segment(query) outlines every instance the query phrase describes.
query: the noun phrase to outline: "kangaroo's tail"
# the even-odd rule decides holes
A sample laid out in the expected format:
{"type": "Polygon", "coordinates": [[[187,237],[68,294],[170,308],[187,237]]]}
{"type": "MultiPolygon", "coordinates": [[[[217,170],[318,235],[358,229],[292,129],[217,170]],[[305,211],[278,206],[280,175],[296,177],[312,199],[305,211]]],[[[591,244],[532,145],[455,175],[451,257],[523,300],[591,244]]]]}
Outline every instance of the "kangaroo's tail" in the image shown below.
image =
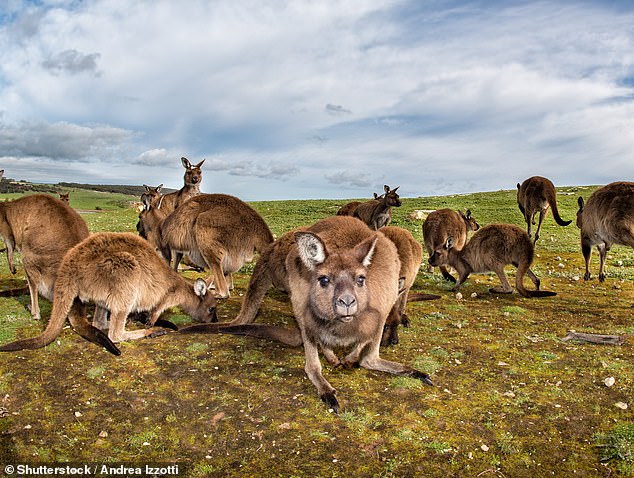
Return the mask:
{"type": "Polygon", "coordinates": [[[547,198],[552,210],[553,216],[557,224],[561,226],[565,226],[569,225],[572,221],[570,220],[566,221],[561,218],[559,214],[556,198],[556,194],[554,190],[548,195],[553,197],[547,198]]]}
{"type": "Polygon", "coordinates": [[[207,323],[205,324],[196,324],[186,327],[180,328],[179,333],[216,333],[248,336],[253,337],[274,340],[293,347],[297,347],[301,346],[303,342],[300,331],[296,328],[292,329],[286,327],[263,324],[244,324],[232,325],[228,323],[207,323]]]}

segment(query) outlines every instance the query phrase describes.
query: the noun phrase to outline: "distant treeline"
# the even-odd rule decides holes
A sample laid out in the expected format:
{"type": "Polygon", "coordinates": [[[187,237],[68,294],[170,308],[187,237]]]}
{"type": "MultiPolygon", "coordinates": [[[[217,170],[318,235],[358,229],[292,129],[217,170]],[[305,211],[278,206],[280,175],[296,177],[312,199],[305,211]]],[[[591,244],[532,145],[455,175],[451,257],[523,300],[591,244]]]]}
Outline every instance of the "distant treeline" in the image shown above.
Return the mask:
{"type": "Polygon", "coordinates": [[[123,194],[125,195],[140,196],[145,190],[143,186],[126,185],[100,185],[86,184],[63,182],[57,184],[59,187],[68,188],[84,189],[88,190],[101,192],[123,194]]]}
{"type": "MultiPolygon", "coordinates": [[[[140,197],[145,190],[143,186],[125,185],[97,185],[66,182],[62,182],[55,184],[37,184],[24,181],[17,181],[4,177],[0,181],[0,193],[16,193],[35,192],[55,194],[70,189],[81,189],[109,193],[113,193],[140,197]]],[[[173,190],[166,188],[161,192],[166,193],[173,191],[173,190]]]]}

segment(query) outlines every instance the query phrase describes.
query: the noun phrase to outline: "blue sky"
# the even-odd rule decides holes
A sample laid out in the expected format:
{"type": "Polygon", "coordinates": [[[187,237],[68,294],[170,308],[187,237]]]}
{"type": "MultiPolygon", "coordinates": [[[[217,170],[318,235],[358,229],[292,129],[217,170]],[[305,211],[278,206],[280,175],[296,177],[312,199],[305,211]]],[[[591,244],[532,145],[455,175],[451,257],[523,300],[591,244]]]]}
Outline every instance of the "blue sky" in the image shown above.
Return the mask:
{"type": "Polygon", "coordinates": [[[181,155],[196,163],[205,158],[202,191],[234,194],[246,200],[369,197],[388,183],[407,197],[515,188],[515,184],[532,175],[548,176],[556,185],[598,184],[634,178],[634,1],[536,1],[348,0],[344,1],[188,0],[181,2],[154,0],[0,0],[0,166],[8,177],[39,182],[77,182],[182,186],[181,155]]]}

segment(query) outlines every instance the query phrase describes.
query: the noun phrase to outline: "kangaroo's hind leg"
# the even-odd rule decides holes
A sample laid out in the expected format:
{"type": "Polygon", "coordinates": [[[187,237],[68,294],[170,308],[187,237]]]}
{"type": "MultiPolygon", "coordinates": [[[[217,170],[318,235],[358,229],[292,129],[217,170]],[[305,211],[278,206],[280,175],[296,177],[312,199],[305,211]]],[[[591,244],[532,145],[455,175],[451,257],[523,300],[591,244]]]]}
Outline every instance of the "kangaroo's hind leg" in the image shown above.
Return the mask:
{"type": "Polygon", "coordinates": [[[490,292],[494,293],[498,293],[509,294],[513,292],[513,289],[504,271],[504,265],[497,265],[493,270],[496,274],[500,280],[501,286],[491,288],[490,292]]]}

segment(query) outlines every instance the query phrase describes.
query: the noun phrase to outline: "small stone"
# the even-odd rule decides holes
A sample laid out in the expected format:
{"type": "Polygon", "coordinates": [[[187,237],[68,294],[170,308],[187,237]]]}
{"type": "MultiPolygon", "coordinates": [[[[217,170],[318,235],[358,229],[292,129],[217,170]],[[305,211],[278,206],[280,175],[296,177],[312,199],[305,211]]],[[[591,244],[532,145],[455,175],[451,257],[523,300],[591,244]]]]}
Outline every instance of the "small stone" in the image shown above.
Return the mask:
{"type": "Polygon", "coordinates": [[[458,292],[457,292],[455,296],[456,299],[458,300],[462,300],[463,298],[463,297],[462,293],[458,292]]]}
{"type": "Polygon", "coordinates": [[[108,432],[106,431],[101,431],[98,436],[101,438],[105,438],[108,437],[108,432]]]}
{"type": "Polygon", "coordinates": [[[613,377],[608,377],[604,379],[604,382],[605,386],[610,387],[612,387],[615,383],[615,378],[613,377]]]}
{"type": "Polygon", "coordinates": [[[478,294],[474,292],[473,292],[470,297],[473,298],[477,298],[478,296],[478,294]]]}
{"type": "Polygon", "coordinates": [[[78,411],[74,412],[75,417],[77,417],[78,418],[82,416],[82,413],[78,411]]]}
{"type": "Polygon", "coordinates": [[[565,268],[565,265],[562,263],[560,263],[556,266],[561,269],[565,268]]]}
{"type": "Polygon", "coordinates": [[[625,410],[629,407],[628,406],[626,403],[622,402],[618,402],[614,404],[616,405],[615,406],[620,409],[625,410]]]}
{"type": "Polygon", "coordinates": [[[580,280],[580,276],[578,275],[574,275],[572,278],[572,280],[576,282],[580,280]]]}
{"type": "Polygon", "coordinates": [[[484,444],[479,447],[483,450],[481,451],[487,452],[489,449],[490,448],[486,445],[484,444]]]}

